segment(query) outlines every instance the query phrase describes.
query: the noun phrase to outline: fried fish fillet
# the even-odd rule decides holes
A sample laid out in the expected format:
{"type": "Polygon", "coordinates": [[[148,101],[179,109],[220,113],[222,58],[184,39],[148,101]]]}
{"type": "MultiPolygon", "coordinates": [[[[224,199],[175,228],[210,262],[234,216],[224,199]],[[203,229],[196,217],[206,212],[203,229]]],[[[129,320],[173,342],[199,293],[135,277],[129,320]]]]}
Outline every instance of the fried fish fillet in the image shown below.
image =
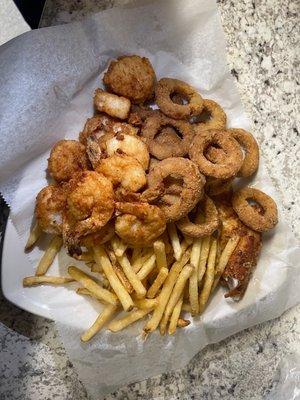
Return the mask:
{"type": "Polygon", "coordinates": [[[240,237],[240,241],[235,249],[228,262],[221,279],[221,283],[228,287],[229,291],[225,295],[225,297],[232,297],[238,300],[244,295],[252,273],[257,263],[262,244],[262,238],[260,233],[254,231],[242,223],[233,209],[230,201],[223,200],[221,201],[217,200],[216,202],[220,218],[222,222],[222,227],[220,237],[220,250],[222,251],[230,237],[237,235],[240,237]]]}

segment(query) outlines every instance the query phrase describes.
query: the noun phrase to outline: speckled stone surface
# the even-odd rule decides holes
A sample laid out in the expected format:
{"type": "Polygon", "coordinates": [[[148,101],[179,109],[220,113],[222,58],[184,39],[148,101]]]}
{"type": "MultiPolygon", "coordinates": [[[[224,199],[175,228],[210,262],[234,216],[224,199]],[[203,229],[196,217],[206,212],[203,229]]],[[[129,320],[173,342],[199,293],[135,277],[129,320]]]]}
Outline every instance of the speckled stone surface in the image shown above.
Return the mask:
{"type": "MultiPolygon", "coordinates": [[[[283,215],[290,224],[297,237],[300,237],[299,185],[300,133],[299,120],[299,83],[296,78],[299,73],[299,61],[296,50],[299,33],[299,2],[295,0],[226,0],[218,2],[223,27],[226,35],[229,67],[237,82],[246,111],[253,122],[254,132],[259,139],[273,182],[281,194],[283,215]]],[[[180,372],[163,375],[119,389],[116,393],[110,395],[105,399],[155,399],[159,400],[192,399],[214,400],[218,399],[263,400],[278,383],[278,364],[290,354],[300,353],[300,306],[287,312],[279,318],[244,331],[220,343],[209,346],[201,352],[180,372]]],[[[87,398],[86,393],[65,353],[55,329],[54,323],[27,313],[10,304],[0,294],[0,399],[67,399],[78,400],[87,398]]],[[[48,26],[80,19],[90,13],[129,2],[125,0],[47,0],[41,26],[48,26]]],[[[7,211],[1,202],[0,223],[2,232],[7,211]]]]}

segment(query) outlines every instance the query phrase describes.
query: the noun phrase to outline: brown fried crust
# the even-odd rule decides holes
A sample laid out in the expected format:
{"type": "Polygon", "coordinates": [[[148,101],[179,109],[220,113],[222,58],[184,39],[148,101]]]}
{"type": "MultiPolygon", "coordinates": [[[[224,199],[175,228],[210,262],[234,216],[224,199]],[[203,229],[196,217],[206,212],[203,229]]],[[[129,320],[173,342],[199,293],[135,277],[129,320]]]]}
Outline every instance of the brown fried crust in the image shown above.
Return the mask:
{"type": "Polygon", "coordinates": [[[137,104],[145,102],[153,97],[154,89],[156,78],[154,70],[148,58],[133,55],[131,56],[124,56],[120,57],[116,60],[111,62],[104,76],[103,81],[110,91],[119,95],[129,98],[132,102],[137,104]]]}

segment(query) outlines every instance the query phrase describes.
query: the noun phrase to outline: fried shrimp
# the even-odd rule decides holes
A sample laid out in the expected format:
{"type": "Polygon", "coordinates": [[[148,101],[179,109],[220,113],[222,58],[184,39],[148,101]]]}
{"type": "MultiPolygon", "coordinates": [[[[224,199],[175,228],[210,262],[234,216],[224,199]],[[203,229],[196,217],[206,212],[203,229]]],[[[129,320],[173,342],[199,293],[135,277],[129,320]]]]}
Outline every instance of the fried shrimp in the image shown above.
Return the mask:
{"type": "Polygon", "coordinates": [[[78,172],[89,169],[89,162],[85,151],[85,147],[79,142],[75,140],[61,140],[55,144],[51,151],[50,156],[48,160],[48,170],[52,178],[59,182],[66,181],[70,180],[73,175],[78,172]]]}
{"type": "Polygon", "coordinates": [[[155,188],[162,184],[165,186],[166,190],[157,203],[166,216],[167,222],[177,221],[191,211],[202,197],[204,192],[203,189],[205,183],[205,179],[198,169],[196,165],[190,160],[178,157],[164,159],[152,167],[148,175],[148,184],[150,189],[155,188]]]}
{"type": "Polygon", "coordinates": [[[104,112],[113,117],[121,119],[126,119],[129,113],[131,104],[127,98],[118,96],[112,93],[106,92],[101,89],[96,89],[94,96],[94,104],[97,110],[101,112],[104,112]]]}
{"type": "Polygon", "coordinates": [[[164,214],[158,207],[147,203],[134,203],[116,202],[116,211],[121,214],[116,219],[115,226],[115,230],[118,236],[123,239],[127,243],[136,246],[151,246],[156,239],[166,230],[166,222],[164,214]]]}
{"type": "Polygon", "coordinates": [[[155,73],[151,64],[148,58],[133,55],[131,56],[124,56],[120,57],[116,60],[111,62],[104,76],[103,81],[110,91],[122,96],[129,98],[132,102],[137,104],[142,103],[152,98],[153,96],[156,79],[155,73]]]}
{"type": "Polygon", "coordinates": [[[86,171],[76,175],[70,182],[69,186],[66,210],[64,214],[63,227],[63,235],[65,243],[68,247],[78,245],[80,239],[86,235],[98,232],[111,218],[114,211],[114,198],[113,187],[110,181],[104,176],[94,171],[86,171]]]}
{"type": "Polygon", "coordinates": [[[102,174],[109,179],[112,183],[114,187],[120,186],[127,191],[131,192],[135,192],[137,191],[146,185],[146,175],[141,163],[134,158],[125,154],[121,153],[122,154],[115,154],[107,158],[103,158],[96,168],[96,171],[102,174]]]}
{"type": "Polygon", "coordinates": [[[162,78],[158,83],[155,89],[156,102],[162,112],[166,115],[171,118],[178,119],[187,119],[193,116],[198,114],[202,111],[203,107],[203,100],[199,93],[191,86],[184,82],[176,79],[166,78],[162,78]],[[177,100],[173,101],[173,96],[177,94],[181,95],[187,102],[187,104],[178,104],[177,100]]]}
{"type": "Polygon", "coordinates": [[[135,135],[138,133],[138,129],[124,122],[121,122],[108,116],[104,114],[99,114],[87,119],[82,132],[80,132],[79,137],[79,141],[86,146],[88,137],[92,135],[98,139],[107,133],[115,134],[120,133],[130,135],[135,135]]]}
{"type": "Polygon", "coordinates": [[[37,221],[39,225],[43,231],[52,234],[57,234],[61,236],[62,232],[63,212],[66,204],[67,199],[66,192],[62,186],[54,185],[50,185],[43,188],[38,194],[36,198],[35,214],[37,221]]]}
{"type": "Polygon", "coordinates": [[[109,157],[116,153],[117,154],[123,153],[134,158],[141,163],[142,167],[146,170],[148,169],[150,157],[146,144],[138,137],[129,135],[122,134],[118,134],[113,137],[108,139],[105,143],[106,152],[109,157]]]}

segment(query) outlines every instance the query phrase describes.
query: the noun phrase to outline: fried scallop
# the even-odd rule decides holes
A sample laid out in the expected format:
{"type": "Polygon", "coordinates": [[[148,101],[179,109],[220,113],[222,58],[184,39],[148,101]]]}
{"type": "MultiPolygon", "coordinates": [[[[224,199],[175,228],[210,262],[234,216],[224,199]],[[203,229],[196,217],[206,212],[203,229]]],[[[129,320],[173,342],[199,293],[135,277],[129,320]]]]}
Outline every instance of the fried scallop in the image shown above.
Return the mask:
{"type": "Polygon", "coordinates": [[[88,158],[86,154],[85,147],[79,142],[75,140],[61,140],[55,144],[51,151],[50,156],[48,160],[48,169],[50,176],[58,182],[66,181],[70,180],[75,173],[83,171],[89,169],[89,162],[88,158]]]}
{"type": "Polygon", "coordinates": [[[154,70],[148,58],[133,55],[131,56],[123,56],[111,62],[104,76],[103,81],[109,90],[114,93],[129,99],[134,103],[138,104],[143,103],[153,97],[156,78],[154,70]]]}

